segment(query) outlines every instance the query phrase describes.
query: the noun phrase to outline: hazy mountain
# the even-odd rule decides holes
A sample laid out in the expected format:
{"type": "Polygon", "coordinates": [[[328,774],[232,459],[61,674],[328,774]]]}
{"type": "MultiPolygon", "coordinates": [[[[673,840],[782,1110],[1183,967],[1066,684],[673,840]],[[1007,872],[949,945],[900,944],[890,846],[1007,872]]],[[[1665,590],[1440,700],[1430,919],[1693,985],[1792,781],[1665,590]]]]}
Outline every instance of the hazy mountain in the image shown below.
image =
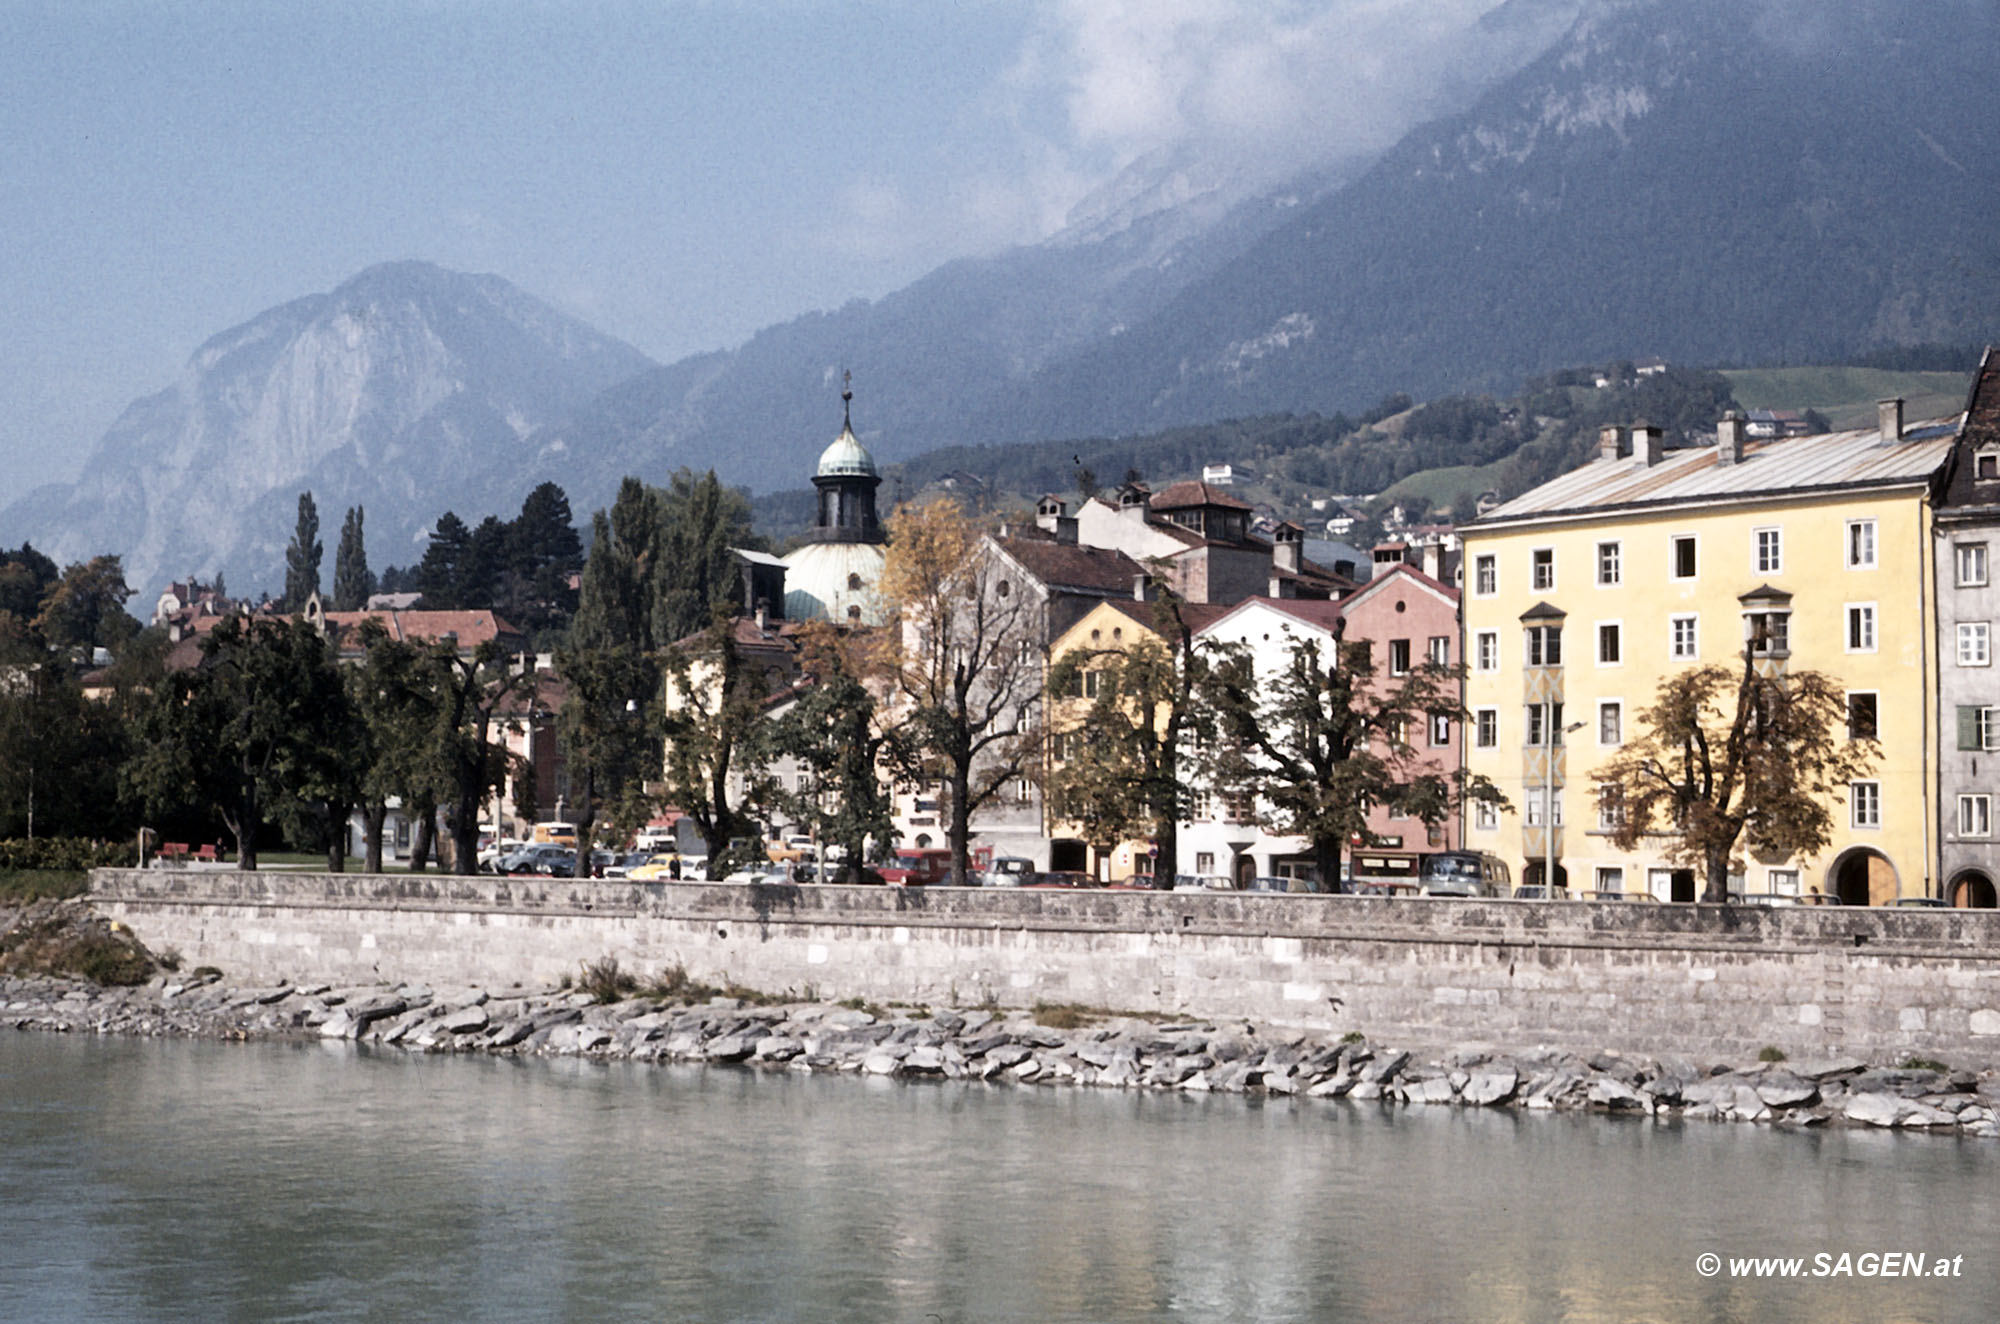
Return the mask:
{"type": "Polygon", "coordinates": [[[1360,178],[1298,213],[1137,326],[1042,370],[1014,408],[991,419],[1025,435],[1123,430],[1286,409],[1351,407],[1392,389],[1424,394],[1505,384],[1561,364],[1654,354],[1681,361],[1831,361],[1886,345],[2000,337],[2000,160],[1985,137],[2000,108],[1991,62],[2000,51],[2000,8],[1974,0],[1912,6],[1860,0],[1664,0],[1596,6],[1563,40],[1468,111],[1417,130],[1360,178]]]}
{"type": "Polygon", "coordinates": [[[565,477],[566,455],[527,440],[538,426],[582,407],[612,384],[654,366],[643,354],[547,307],[497,276],[457,274],[417,261],[371,267],[331,292],[289,302],[209,340],[193,354],[175,386],[132,404],[105,436],[76,483],[39,488],[0,514],[0,542],[30,539],[61,562],[110,551],[124,555],[128,580],[146,595],[177,574],[227,571],[233,590],[281,587],[283,551],[295,525],[297,492],[314,491],[328,553],[321,582],[331,584],[333,546],[345,506],[365,505],[371,565],[406,564],[421,554],[420,532],[445,509],[510,512],[539,480],[565,477]]]}
{"type": "Polygon", "coordinates": [[[1036,247],[950,265],[892,296],[771,327],[736,351],[700,356],[640,378],[545,433],[613,469],[707,462],[759,489],[795,483],[832,429],[839,368],[856,370],[858,427],[884,460],[944,445],[1132,432],[1281,410],[1360,409],[1387,393],[1497,388],[1561,365],[1651,354],[1691,362],[1834,360],[1887,345],[2000,337],[2000,157],[1981,140],[2000,103],[1988,66],[2000,45],[2000,20],[1989,0],[1597,0],[1583,5],[1514,2],[1491,13],[1481,33],[1500,54],[1485,84],[1467,76],[1459,103],[1370,163],[1342,162],[1248,199],[1226,168],[1167,157],[1146,160],[1080,207],[1069,230],[1036,247]]]}

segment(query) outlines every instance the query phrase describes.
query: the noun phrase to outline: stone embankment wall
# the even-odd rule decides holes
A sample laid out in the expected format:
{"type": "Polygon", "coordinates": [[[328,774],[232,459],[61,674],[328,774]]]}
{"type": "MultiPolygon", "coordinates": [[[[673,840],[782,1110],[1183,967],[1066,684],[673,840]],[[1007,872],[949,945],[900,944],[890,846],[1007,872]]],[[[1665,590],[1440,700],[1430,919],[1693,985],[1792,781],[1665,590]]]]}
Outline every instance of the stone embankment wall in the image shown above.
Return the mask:
{"type": "Polygon", "coordinates": [[[1069,1003],[1138,1012],[1242,1018],[1335,1033],[1353,1030],[1415,1046],[1534,1045],[1658,1054],[1751,1055],[1770,1045],[1798,1058],[1841,1052],[1880,1062],[1920,1055],[1969,1065],[2000,1062],[2000,912],[1402,899],[1233,894],[746,886],[480,877],[96,870],[91,900],[158,950],[176,949],[187,965],[215,965],[237,983],[303,978],[544,985],[608,955],[642,976],[677,963],[697,978],[801,995],[943,1005],[1069,1003]]]}

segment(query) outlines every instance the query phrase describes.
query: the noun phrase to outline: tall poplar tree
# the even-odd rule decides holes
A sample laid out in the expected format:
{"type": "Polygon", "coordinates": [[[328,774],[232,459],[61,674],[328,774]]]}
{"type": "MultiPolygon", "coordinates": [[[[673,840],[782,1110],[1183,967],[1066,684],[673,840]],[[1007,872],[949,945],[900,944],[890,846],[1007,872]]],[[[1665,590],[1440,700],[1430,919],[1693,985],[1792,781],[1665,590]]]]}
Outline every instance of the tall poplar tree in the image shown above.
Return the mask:
{"type": "Polygon", "coordinates": [[[283,608],[290,613],[304,609],[308,599],[319,591],[324,549],[320,536],[319,518],[312,494],[308,491],[299,494],[297,522],[293,538],[286,551],[287,572],[283,608]]]}
{"type": "Polygon", "coordinates": [[[357,506],[347,510],[336,552],[333,592],[333,609],[343,611],[358,611],[365,608],[368,598],[375,590],[375,579],[368,566],[364,533],[364,508],[357,506]]]}

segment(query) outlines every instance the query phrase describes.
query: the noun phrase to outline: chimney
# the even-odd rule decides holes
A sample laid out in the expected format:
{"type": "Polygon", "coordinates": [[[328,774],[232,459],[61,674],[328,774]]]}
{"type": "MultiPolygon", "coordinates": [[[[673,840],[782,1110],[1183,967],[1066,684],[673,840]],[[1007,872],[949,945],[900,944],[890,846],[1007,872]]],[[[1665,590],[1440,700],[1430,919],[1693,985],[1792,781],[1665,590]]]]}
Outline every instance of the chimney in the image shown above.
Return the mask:
{"type": "Polygon", "coordinates": [[[1878,415],[1881,438],[1883,442],[1900,441],[1903,435],[1903,411],[1905,400],[1900,397],[1878,400],[1878,415]]]}
{"type": "Polygon", "coordinates": [[[1615,461],[1630,453],[1627,434],[1623,427],[1614,424],[1601,427],[1599,437],[1599,459],[1605,461],[1615,461]]]}
{"type": "Polygon", "coordinates": [[[1275,569],[1295,574],[1299,572],[1302,552],[1302,529],[1294,523],[1285,522],[1278,525],[1273,534],[1272,560],[1275,569]]]}
{"type": "Polygon", "coordinates": [[[1443,543],[1439,541],[1424,544],[1421,550],[1422,556],[1420,568],[1427,576],[1444,583],[1443,560],[1446,549],[1443,543]]]}
{"type": "Polygon", "coordinates": [[[1132,596],[1134,601],[1146,601],[1148,597],[1148,575],[1141,572],[1133,575],[1133,591],[1132,596]]]}
{"type": "Polygon", "coordinates": [[[764,632],[768,625],[768,605],[765,601],[760,599],[757,604],[755,614],[756,625],[760,632],[764,632]]]}
{"type": "Polygon", "coordinates": [[[1051,494],[1043,497],[1037,507],[1036,518],[1037,526],[1043,531],[1052,534],[1056,543],[1074,545],[1077,541],[1077,519],[1067,513],[1067,503],[1061,498],[1051,494]]]}
{"type": "Polygon", "coordinates": [[[1745,434],[1745,419],[1739,411],[1731,410],[1725,412],[1718,425],[1717,434],[1718,465],[1729,466],[1739,464],[1743,458],[1745,434]]]}
{"type": "Polygon", "coordinates": [[[1663,456],[1663,429],[1640,421],[1632,426],[1632,450],[1635,455],[1642,456],[1647,467],[1653,467],[1660,463],[1663,456]]]}

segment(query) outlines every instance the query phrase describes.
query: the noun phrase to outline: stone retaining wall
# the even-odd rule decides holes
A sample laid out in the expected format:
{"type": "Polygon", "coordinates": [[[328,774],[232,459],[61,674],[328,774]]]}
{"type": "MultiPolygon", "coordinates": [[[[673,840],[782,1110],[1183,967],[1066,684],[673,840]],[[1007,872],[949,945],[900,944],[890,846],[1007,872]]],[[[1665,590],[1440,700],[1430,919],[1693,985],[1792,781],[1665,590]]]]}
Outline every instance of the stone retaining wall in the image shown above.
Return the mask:
{"type": "Polygon", "coordinates": [[[1839,1052],[1883,1062],[1919,1055],[1975,1065],[2000,1061],[2000,912],[1402,899],[1234,894],[745,886],[440,876],[96,870],[91,900],[158,950],[175,948],[189,965],[216,965],[234,982],[304,978],[543,985],[607,955],[644,974],[677,962],[698,978],[802,995],[942,1005],[1073,1003],[1141,1012],[1242,1018],[1334,1032],[1353,1030],[1417,1046],[1482,1044],[1745,1056],[1772,1045],[1797,1058],[1839,1052]]]}

